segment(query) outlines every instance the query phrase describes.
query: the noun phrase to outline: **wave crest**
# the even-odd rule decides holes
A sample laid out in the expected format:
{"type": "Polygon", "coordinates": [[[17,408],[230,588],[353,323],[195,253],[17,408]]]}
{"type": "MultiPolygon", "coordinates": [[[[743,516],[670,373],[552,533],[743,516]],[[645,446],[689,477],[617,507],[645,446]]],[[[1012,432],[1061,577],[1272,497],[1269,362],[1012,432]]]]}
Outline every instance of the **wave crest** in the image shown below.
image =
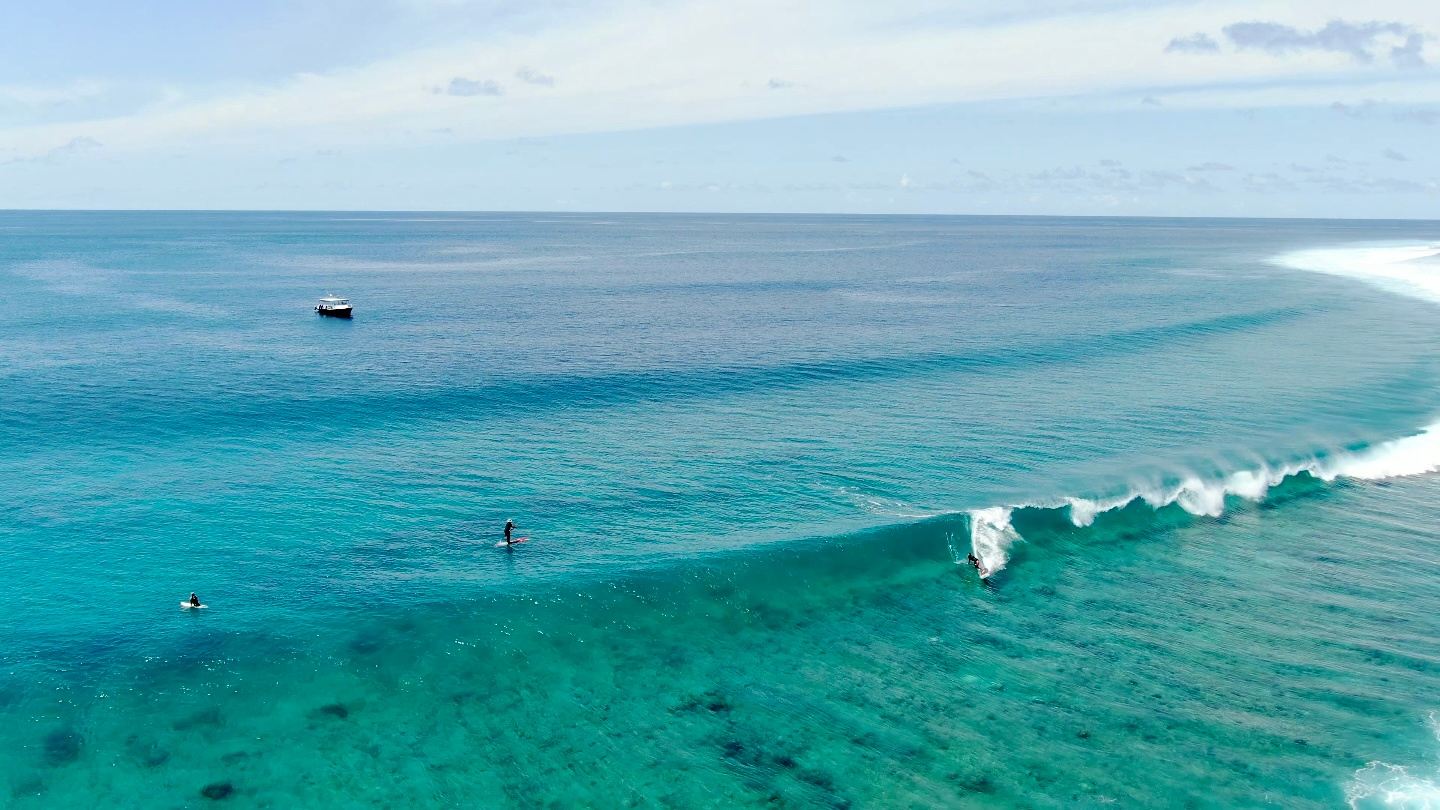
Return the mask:
{"type": "MultiPolygon", "coordinates": [[[[1054,510],[1062,513],[1075,527],[1088,527],[1102,514],[1143,502],[1156,511],[1174,505],[1195,516],[1218,517],[1225,512],[1227,498],[1236,497],[1255,502],[1263,500],[1273,488],[1294,477],[1304,475],[1328,482],[1342,478],[1358,480],[1381,480],[1440,471],[1440,421],[1413,435],[1357,450],[1235,471],[1220,478],[1207,479],[1189,474],[1173,484],[1136,486],[1115,497],[1065,496],[1051,500],[989,507],[967,511],[971,551],[991,574],[1003,569],[1009,561],[1009,548],[1023,537],[1010,522],[1016,509],[1054,510]]],[[[956,551],[956,562],[964,562],[956,551]]]]}
{"type": "Polygon", "coordinates": [[[1440,244],[1412,244],[1384,246],[1354,246],[1294,251],[1274,258],[1274,263],[1291,269],[1357,279],[1375,287],[1416,299],[1440,303],[1440,277],[1433,263],[1424,261],[1440,256],[1440,244]]]}

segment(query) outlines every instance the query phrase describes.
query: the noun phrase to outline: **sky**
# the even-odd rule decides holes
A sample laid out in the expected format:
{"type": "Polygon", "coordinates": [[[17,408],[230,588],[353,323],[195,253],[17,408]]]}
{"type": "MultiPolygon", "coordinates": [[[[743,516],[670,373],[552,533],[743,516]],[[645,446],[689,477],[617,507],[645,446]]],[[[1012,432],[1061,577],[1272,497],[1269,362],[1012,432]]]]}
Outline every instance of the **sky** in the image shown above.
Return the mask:
{"type": "Polygon", "coordinates": [[[690,211],[1319,217],[1440,219],[1440,2],[1429,0],[1210,1],[1044,0],[274,0],[49,0],[0,8],[0,208],[690,211]]]}

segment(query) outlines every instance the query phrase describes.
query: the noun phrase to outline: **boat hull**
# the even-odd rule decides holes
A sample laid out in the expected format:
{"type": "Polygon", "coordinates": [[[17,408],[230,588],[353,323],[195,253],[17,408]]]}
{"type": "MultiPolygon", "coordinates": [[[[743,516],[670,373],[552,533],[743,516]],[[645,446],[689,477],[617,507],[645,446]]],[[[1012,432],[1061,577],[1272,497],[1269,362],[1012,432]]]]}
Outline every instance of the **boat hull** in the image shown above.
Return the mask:
{"type": "Polygon", "coordinates": [[[342,309],[317,309],[315,310],[320,316],[348,319],[352,318],[352,310],[348,308],[342,309]]]}

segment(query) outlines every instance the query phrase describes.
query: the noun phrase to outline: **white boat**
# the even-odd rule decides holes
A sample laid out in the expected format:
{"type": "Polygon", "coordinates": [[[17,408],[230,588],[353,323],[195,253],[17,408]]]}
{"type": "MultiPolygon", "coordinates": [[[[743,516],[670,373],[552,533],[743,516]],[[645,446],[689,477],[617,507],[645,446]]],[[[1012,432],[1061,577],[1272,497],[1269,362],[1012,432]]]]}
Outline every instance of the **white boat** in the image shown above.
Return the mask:
{"type": "Polygon", "coordinates": [[[320,315],[331,317],[352,318],[352,308],[347,298],[328,295],[320,299],[314,310],[320,315]]]}

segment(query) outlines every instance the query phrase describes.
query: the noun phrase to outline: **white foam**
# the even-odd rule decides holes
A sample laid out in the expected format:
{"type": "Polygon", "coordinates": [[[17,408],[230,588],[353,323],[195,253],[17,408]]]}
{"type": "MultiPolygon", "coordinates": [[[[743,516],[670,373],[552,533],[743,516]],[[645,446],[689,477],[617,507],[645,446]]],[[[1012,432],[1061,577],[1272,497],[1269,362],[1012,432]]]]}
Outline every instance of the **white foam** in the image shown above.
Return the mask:
{"type": "Polygon", "coordinates": [[[1346,796],[1349,806],[1357,810],[1374,807],[1401,808],[1408,810],[1433,810],[1440,807],[1440,785],[1433,780],[1411,774],[1406,768],[1381,762],[1372,762],[1357,772],[1346,789],[1346,796]]]}
{"type": "Polygon", "coordinates": [[[1440,423],[1435,423],[1408,437],[1380,443],[1358,451],[1314,457],[1285,464],[1262,465],[1209,479],[1193,474],[1182,475],[1178,483],[1170,486],[1138,485],[1119,496],[1103,498],[1065,497],[1056,500],[977,509],[969,512],[972,551],[993,574],[1008,563],[1008,549],[1023,537],[1010,524],[1015,508],[1064,509],[1071,523],[1078,527],[1089,527],[1100,515],[1141,501],[1154,510],[1174,505],[1195,516],[1218,517],[1224,514],[1227,498],[1235,497],[1254,502],[1262,501],[1273,487],[1296,475],[1307,474],[1328,482],[1339,479],[1378,480],[1440,472],[1440,423]]]}
{"type": "Polygon", "coordinates": [[[1354,246],[1304,250],[1284,254],[1272,260],[1276,264],[1298,270],[1352,278],[1395,293],[1440,304],[1440,266],[1422,260],[1440,256],[1440,244],[1410,244],[1386,246],[1354,246]]]}
{"type": "Polygon", "coordinates": [[[1331,463],[1317,463],[1315,473],[1326,481],[1342,477],[1364,480],[1376,480],[1417,475],[1440,471],[1440,422],[1425,427],[1415,435],[1378,444],[1357,453],[1338,457],[1331,463]]]}
{"type": "Polygon", "coordinates": [[[1014,542],[1022,539],[1009,523],[1013,510],[1008,507],[993,507],[969,511],[972,551],[982,564],[982,576],[987,576],[1002,569],[1008,559],[1007,550],[1014,542]]]}
{"type": "MultiPolygon", "coordinates": [[[[1440,783],[1435,779],[1414,774],[1407,768],[1373,760],[1356,772],[1345,790],[1347,802],[1353,810],[1368,808],[1403,808],[1407,810],[1440,810],[1440,783]]],[[[1429,716],[1429,724],[1438,741],[1440,741],[1440,720],[1432,711],[1429,716]]]]}

